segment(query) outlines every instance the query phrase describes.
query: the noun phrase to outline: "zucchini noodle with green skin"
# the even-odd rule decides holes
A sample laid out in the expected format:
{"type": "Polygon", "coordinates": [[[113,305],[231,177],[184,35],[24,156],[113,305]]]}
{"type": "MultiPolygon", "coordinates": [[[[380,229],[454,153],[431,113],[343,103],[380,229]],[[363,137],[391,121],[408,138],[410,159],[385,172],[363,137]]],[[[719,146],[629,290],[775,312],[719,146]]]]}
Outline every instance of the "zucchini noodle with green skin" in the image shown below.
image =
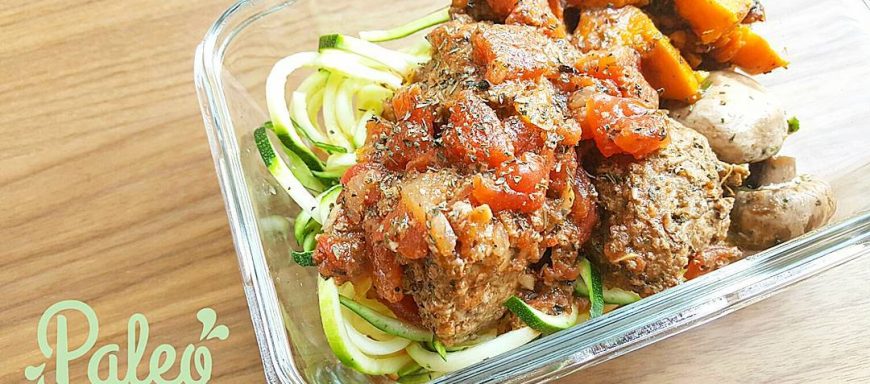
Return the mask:
{"type": "MultiPolygon", "coordinates": [[[[267,169],[301,209],[292,228],[293,236],[303,251],[290,253],[293,259],[300,266],[314,266],[312,255],[316,242],[342,190],[339,178],[357,162],[356,151],[365,144],[367,123],[383,112],[385,102],[412,77],[416,67],[429,60],[431,47],[425,41],[402,52],[390,50],[368,41],[384,41],[404,37],[450,19],[446,8],[393,30],[360,32],[361,39],[337,34],[321,36],[317,52],[302,52],[285,57],[276,63],[266,81],[267,107],[271,120],[254,131],[254,141],[267,169]],[[301,68],[314,69],[288,97],[285,90],[288,77],[301,68]],[[277,138],[278,146],[270,136],[277,138]]],[[[528,325],[500,335],[493,329],[479,335],[473,342],[447,347],[430,331],[401,321],[386,306],[366,297],[371,285],[355,287],[349,282],[339,286],[332,280],[318,276],[318,291],[321,320],[329,346],[342,363],[363,373],[374,375],[390,375],[402,382],[425,382],[446,373],[461,369],[528,343],[543,334],[553,333],[602,314],[605,297],[620,304],[632,301],[626,294],[610,293],[603,296],[600,277],[587,261],[581,267],[586,285],[577,294],[591,297],[592,307],[589,316],[580,316],[576,305],[568,312],[558,316],[549,315],[535,309],[515,296],[504,305],[528,325]]]]}

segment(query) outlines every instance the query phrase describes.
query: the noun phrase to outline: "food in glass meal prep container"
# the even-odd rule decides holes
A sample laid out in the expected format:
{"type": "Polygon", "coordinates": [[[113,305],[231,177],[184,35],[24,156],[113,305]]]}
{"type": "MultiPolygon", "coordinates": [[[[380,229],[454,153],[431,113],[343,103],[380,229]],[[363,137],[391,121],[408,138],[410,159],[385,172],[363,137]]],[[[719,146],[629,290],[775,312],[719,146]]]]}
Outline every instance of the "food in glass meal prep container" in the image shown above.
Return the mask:
{"type": "Polygon", "coordinates": [[[471,365],[697,277],[743,257],[748,252],[768,248],[826,224],[837,208],[829,185],[813,176],[795,174],[795,159],[775,156],[783,144],[800,126],[751,76],[786,67],[788,62],[749,26],[766,18],[761,3],[751,0],[608,0],[456,0],[448,7],[394,29],[361,32],[358,37],[338,34],[321,36],[317,51],[296,53],[279,60],[267,79],[267,103],[271,120],[253,132],[264,165],[301,208],[292,232],[302,250],[291,254],[296,263],[319,270],[318,293],[323,329],[331,349],[342,363],[368,375],[385,375],[403,382],[425,381],[471,365]],[[406,50],[387,49],[377,42],[402,39],[431,27],[424,39],[408,38],[406,50]],[[311,72],[288,96],[287,76],[302,69],[311,72]]]}

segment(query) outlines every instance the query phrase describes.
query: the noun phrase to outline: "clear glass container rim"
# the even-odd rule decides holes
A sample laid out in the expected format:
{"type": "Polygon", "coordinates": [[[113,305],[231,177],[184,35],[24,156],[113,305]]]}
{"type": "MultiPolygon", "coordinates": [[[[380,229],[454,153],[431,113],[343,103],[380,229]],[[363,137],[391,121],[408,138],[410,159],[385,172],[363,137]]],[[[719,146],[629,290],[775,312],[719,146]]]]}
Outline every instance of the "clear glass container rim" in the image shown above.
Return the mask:
{"type": "MultiPolygon", "coordinates": [[[[714,319],[769,296],[776,291],[810,276],[868,253],[870,238],[870,212],[863,212],[849,219],[768,250],[692,281],[645,299],[628,307],[562,332],[538,340],[510,354],[497,357],[438,379],[438,383],[538,382],[563,376],[582,368],[620,355],[714,319]]],[[[239,0],[231,6],[214,22],[197,48],[194,65],[195,83],[242,274],[245,292],[268,382],[305,383],[288,351],[291,347],[284,329],[276,294],[259,239],[253,210],[238,158],[239,148],[234,132],[220,77],[225,51],[236,35],[248,25],[293,4],[295,0],[282,2],[265,10],[247,14],[243,13],[261,0],[239,0]],[[290,367],[282,366],[281,361],[289,361],[290,367]]],[[[870,0],[863,1],[870,9],[870,0]]]]}

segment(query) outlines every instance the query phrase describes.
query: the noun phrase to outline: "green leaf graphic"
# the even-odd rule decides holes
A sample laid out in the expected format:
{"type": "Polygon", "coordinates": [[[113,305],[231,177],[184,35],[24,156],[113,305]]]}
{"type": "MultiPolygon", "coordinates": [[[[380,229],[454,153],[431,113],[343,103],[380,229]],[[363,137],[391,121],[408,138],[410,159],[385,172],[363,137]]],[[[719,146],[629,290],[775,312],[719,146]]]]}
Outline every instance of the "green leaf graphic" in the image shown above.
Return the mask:
{"type": "Polygon", "coordinates": [[[196,318],[203,324],[202,333],[201,331],[200,340],[205,340],[207,335],[211,332],[215,324],[216,320],[216,314],[214,310],[210,308],[204,308],[197,312],[196,318]]]}
{"type": "Polygon", "coordinates": [[[38,377],[40,379],[40,383],[44,382],[44,378],[41,377],[46,364],[44,363],[37,366],[27,366],[24,371],[25,378],[30,381],[36,381],[38,377]]]}
{"type": "Polygon", "coordinates": [[[216,338],[220,340],[226,340],[229,335],[229,328],[225,325],[218,325],[213,331],[209,333],[207,339],[211,339],[216,338]]]}

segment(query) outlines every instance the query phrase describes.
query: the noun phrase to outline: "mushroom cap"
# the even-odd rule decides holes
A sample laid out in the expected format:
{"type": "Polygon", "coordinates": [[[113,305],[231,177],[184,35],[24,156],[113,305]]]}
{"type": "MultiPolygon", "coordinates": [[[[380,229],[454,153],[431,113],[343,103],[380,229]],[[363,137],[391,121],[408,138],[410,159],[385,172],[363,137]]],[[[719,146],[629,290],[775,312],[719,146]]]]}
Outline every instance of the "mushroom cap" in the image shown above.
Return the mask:
{"type": "Polygon", "coordinates": [[[710,86],[704,92],[701,98],[694,104],[671,109],[671,117],[704,135],[720,160],[734,164],[753,163],[762,161],[778,153],[788,133],[788,125],[784,109],[770,97],[763,86],[750,77],[731,71],[713,71],[709,76],[710,86]]]}
{"type": "Polygon", "coordinates": [[[741,189],[736,192],[734,208],[731,213],[732,223],[730,237],[739,247],[755,250],[765,249],[797,237],[828,223],[836,210],[836,204],[831,186],[825,182],[808,175],[801,175],[786,182],[768,185],[755,189],[741,189]]]}

